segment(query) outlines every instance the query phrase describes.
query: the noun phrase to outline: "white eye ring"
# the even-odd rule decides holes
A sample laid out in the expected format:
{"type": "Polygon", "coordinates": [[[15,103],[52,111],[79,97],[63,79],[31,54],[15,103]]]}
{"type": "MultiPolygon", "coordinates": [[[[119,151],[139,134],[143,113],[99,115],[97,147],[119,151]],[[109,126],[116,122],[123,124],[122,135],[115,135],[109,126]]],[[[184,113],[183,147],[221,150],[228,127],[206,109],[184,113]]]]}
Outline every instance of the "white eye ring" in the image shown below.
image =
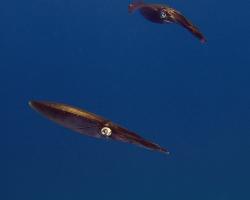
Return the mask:
{"type": "Polygon", "coordinates": [[[112,130],[108,127],[103,127],[101,130],[101,134],[105,136],[110,136],[112,134],[112,130]]]}
{"type": "Polygon", "coordinates": [[[160,17],[161,19],[165,19],[167,15],[165,15],[167,14],[163,11],[160,12],[160,17]]]}

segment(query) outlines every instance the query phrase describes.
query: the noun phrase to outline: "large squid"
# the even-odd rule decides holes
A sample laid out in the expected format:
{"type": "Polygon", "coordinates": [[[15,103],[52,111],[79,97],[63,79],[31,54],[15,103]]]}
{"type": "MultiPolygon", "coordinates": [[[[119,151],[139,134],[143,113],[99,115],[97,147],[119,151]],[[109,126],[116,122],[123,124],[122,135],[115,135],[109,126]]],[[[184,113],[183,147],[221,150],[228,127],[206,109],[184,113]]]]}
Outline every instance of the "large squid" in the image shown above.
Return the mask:
{"type": "Polygon", "coordinates": [[[135,133],[124,128],[110,121],[92,113],[83,110],[75,107],[59,103],[48,102],[40,101],[30,101],[29,105],[34,109],[49,119],[65,127],[80,133],[81,134],[90,136],[98,138],[111,139],[123,142],[130,143],[152,150],[164,153],[170,153],[166,149],[152,142],[146,140],[135,133]]]}
{"type": "Polygon", "coordinates": [[[178,11],[166,5],[160,4],[153,4],[145,3],[142,1],[135,1],[137,2],[132,2],[128,7],[129,12],[131,13],[137,10],[147,19],[152,22],[162,24],[171,23],[175,23],[179,24],[185,28],[189,31],[203,43],[207,41],[206,40],[202,33],[197,28],[178,11]]]}

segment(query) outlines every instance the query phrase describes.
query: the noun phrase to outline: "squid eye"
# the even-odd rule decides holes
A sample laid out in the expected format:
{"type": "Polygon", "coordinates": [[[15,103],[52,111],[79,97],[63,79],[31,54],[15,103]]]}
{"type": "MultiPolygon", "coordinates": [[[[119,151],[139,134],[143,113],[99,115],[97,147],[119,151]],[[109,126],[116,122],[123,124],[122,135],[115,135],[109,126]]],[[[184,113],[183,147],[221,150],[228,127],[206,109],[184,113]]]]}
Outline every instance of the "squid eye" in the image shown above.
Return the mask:
{"type": "Polygon", "coordinates": [[[101,130],[101,134],[105,136],[110,136],[112,134],[112,130],[108,127],[103,127],[101,130]]]}
{"type": "Polygon", "coordinates": [[[165,14],[167,13],[162,10],[160,13],[160,17],[161,19],[165,19],[167,15],[165,14]]]}

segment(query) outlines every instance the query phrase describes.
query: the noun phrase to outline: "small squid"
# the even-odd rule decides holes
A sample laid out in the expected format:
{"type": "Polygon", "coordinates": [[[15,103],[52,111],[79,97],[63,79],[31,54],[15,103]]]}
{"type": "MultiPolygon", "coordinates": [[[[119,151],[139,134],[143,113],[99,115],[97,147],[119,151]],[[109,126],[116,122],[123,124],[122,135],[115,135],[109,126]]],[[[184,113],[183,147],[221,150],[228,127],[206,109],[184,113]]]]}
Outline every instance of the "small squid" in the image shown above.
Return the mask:
{"type": "Polygon", "coordinates": [[[188,20],[178,11],[165,5],[159,4],[153,4],[145,3],[142,1],[137,1],[130,4],[129,3],[128,9],[130,13],[135,12],[133,11],[139,10],[142,16],[148,20],[154,23],[164,24],[169,23],[175,23],[179,24],[188,30],[203,43],[207,41],[206,40],[202,33],[188,20]]]}
{"type": "Polygon", "coordinates": [[[97,115],[69,105],[59,103],[39,101],[30,101],[29,104],[32,108],[46,117],[51,120],[65,127],[75,131],[81,134],[90,136],[98,138],[111,139],[119,141],[133,144],[152,150],[168,154],[168,150],[160,146],[141,137],[135,133],[124,128],[112,122],[97,115]]]}

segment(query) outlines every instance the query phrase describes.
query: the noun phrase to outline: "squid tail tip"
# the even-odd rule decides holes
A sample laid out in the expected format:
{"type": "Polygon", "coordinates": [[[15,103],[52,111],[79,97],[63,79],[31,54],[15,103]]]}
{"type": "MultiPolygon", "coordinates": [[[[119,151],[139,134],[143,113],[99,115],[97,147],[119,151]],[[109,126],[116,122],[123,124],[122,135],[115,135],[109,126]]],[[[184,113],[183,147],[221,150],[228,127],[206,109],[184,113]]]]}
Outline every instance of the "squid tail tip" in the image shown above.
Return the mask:
{"type": "Polygon", "coordinates": [[[202,44],[208,43],[207,42],[206,38],[201,38],[200,41],[202,44]]]}
{"type": "Polygon", "coordinates": [[[159,152],[166,154],[164,155],[169,155],[170,153],[170,151],[166,150],[168,149],[162,148],[158,150],[161,151],[159,152]]]}
{"type": "Polygon", "coordinates": [[[144,1],[142,0],[134,0],[128,5],[128,9],[129,13],[131,13],[135,11],[138,7],[144,3],[144,1]]]}

